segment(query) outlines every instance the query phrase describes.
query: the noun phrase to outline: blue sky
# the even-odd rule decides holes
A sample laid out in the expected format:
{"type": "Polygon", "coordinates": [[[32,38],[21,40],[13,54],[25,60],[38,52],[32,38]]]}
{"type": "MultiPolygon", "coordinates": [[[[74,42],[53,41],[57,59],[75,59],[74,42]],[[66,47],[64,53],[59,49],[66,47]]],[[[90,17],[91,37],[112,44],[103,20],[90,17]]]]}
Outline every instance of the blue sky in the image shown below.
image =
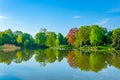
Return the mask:
{"type": "Polygon", "coordinates": [[[120,27],[120,0],[0,0],[0,29],[1,31],[9,28],[13,30],[13,31],[18,30],[29,33],[33,35],[39,31],[41,27],[42,28],[47,28],[49,32],[50,31],[53,31],[57,33],[60,32],[64,34],[65,36],[68,32],[70,28],[71,29],[73,27],[79,27],[83,25],[90,25],[97,24],[101,26],[105,27],[109,30],[116,29],[114,28],[120,27]]]}

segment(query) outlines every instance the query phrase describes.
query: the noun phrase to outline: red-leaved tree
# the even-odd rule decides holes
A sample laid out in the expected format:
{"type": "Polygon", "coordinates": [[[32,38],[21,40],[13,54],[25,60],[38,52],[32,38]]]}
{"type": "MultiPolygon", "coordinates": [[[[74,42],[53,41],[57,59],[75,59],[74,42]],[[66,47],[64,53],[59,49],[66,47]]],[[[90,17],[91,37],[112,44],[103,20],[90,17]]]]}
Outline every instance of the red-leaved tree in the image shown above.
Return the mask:
{"type": "Polygon", "coordinates": [[[77,28],[74,28],[70,29],[69,33],[67,35],[69,45],[73,45],[75,41],[75,37],[78,30],[77,28]]]}

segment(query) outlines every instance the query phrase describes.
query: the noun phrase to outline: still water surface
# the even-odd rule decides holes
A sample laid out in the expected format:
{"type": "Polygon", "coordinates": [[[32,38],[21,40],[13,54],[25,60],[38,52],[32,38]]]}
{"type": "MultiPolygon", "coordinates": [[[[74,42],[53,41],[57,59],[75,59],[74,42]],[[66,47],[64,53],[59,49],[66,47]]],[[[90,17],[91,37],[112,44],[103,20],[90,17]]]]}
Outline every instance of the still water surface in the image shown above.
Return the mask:
{"type": "Polygon", "coordinates": [[[22,50],[14,52],[6,52],[0,51],[0,80],[120,80],[120,52],[89,52],[73,50],[57,50],[47,49],[45,50],[22,50]]]}

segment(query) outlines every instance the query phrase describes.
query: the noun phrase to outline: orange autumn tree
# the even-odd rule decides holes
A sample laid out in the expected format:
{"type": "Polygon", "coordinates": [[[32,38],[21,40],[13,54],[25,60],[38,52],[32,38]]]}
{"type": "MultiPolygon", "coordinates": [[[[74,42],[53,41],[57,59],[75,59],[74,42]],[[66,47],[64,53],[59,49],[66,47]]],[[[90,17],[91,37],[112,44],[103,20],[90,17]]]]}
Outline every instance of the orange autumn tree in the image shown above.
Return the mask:
{"type": "Polygon", "coordinates": [[[69,33],[67,35],[69,45],[74,45],[75,39],[76,34],[78,30],[77,28],[74,28],[70,29],[69,33]]]}
{"type": "Polygon", "coordinates": [[[68,55],[67,60],[69,64],[72,68],[77,68],[77,67],[76,59],[74,51],[69,51],[68,55]]]}

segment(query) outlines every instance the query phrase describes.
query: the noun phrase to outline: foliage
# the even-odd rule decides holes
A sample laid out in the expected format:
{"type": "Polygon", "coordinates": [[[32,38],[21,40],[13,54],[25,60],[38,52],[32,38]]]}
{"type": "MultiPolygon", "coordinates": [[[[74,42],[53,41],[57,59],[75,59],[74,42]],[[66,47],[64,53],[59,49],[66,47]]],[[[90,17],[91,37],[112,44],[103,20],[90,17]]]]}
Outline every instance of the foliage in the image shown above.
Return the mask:
{"type": "Polygon", "coordinates": [[[77,35],[76,33],[76,38],[75,43],[74,43],[76,47],[82,46],[85,45],[89,45],[90,41],[89,36],[90,38],[90,27],[88,26],[81,26],[78,30],[77,35]]]}
{"type": "Polygon", "coordinates": [[[35,34],[35,37],[34,37],[27,33],[23,33],[22,31],[18,31],[18,30],[14,32],[13,33],[11,29],[4,30],[6,31],[1,31],[0,34],[0,45],[9,44],[13,44],[19,46],[23,48],[39,48],[56,47],[60,47],[60,48],[64,46],[68,48],[72,48],[76,47],[77,48],[81,47],[81,48],[83,47],[89,49],[87,48],[91,48],[91,46],[97,46],[95,47],[100,46],[108,46],[112,45],[116,49],[120,49],[120,28],[114,29],[116,30],[110,31],[108,32],[106,28],[101,27],[97,25],[93,25],[91,26],[81,26],[81,27],[77,29],[78,28],[71,28],[68,33],[67,36],[65,36],[61,33],[56,34],[55,32],[48,32],[46,28],[41,28],[39,32],[35,34]]]}
{"type": "Polygon", "coordinates": [[[101,70],[106,67],[105,58],[104,54],[96,53],[91,53],[90,58],[90,62],[91,70],[95,72],[97,72],[101,70]],[[98,67],[98,65],[99,65],[99,66],[98,67]]]}
{"type": "Polygon", "coordinates": [[[103,28],[98,26],[99,25],[94,25],[92,26],[91,26],[90,39],[90,43],[95,46],[101,45],[103,42],[104,29],[103,28]]]}
{"type": "Polygon", "coordinates": [[[22,35],[20,35],[17,37],[17,41],[18,45],[22,45],[22,41],[23,43],[22,39],[22,35]]]}
{"type": "Polygon", "coordinates": [[[36,50],[35,54],[36,52],[35,59],[35,60],[41,64],[43,66],[44,66],[48,63],[54,63],[57,59],[59,62],[62,61],[63,58],[67,56],[68,51],[60,50],[44,49],[46,50],[36,50]]]}
{"type": "Polygon", "coordinates": [[[112,31],[112,44],[113,46],[117,46],[120,47],[120,28],[118,28],[112,31]]]}
{"type": "Polygon", "coordinates": [[[68,62],[71,67],[76,68],[77,66],[76,59],[74,51],[69,51],[68,57],[67,58],[68,62]]]}
{"type": "Polygon", "coordinates": [[[67,45],[68,43],[67,42],[67,38],[65,37],[60,33],[57,34],[59,35],[57,35],[61,46],[62,45],[67,45]]]}
{"type": "Polygon", "coordinates": [[[47,37],[46,33],[42,32],[40,32],[36,34],[35,37],[35,41],[38,46],[45,46],[47,37]]]}
{"type": "Polygon", "coordinates": [[[27,48],[33,48],[34,46],[34,40],[30,34],[25,33],[21,35],[18,35],[17,40],[18,45],[23,46],[27,48]]]}
{"type": "Polygon", "coordinates": [[[31,50],[21,49],[23,50],[19,50],[14,52],[6,52],[0,51],[0,63],[8,64],[8,65],[12,63],[21,63],[29,60],[34,57],[37,62],[41,65],[44,66],[50,63],[55,63],[53,62],[59,61],[59,62],[66,58],[67,58],[68,64],[73,68],[77,68],[83,71],[89,71],[98,72],[102,70],[108,66],[111,65],[109,66],[114,66],[116,68],[120,69],[120,56],[119,51],[117,52],[88,52],[73,50],[58,50],[48,49],[42,50],[44,49],[35,50],[31,50]]]}
{"type": "Polygon", "coordinates": [[[3,32],[0,32],[0,45],[9,44],[11,43],[11,39],[9,35],[3,32]]]}
{"type": "Polygon", "coordinates": [[[114,55],[108,54],[104,54],[104,52],[89,52],[79,51],[75,50],[77,51],[69,51],[67,59],[69,64],[72,68],[79,68],[80,70],[89,71],[98,72],[102,70],[102,69],[107,67],[107,63],[108,64],[116,65],[119,69],[120,64],[117,63],[120,61],[120,55],[119,58],[116,59],[116,56],[114,55]],[[114,60],[118,60],[117,62],[114,60]]]}
{"type": "Polygon", "coordinates": [[[74,44],[76,37],[75,37],[78,30],[77,28],[73,28],[71,29],[70,29],[69,33],[67,35],[69,45],[74,45],[74,44]]]}
{"type": "Polygon", "coordinates": [[[60,44],[60,42],[58,38],[57,38],[55,42],[56,46],[59,46],[60,44]]]}
{"type": "Polygon", "coordinates": [[[103,37],[103,44],[107,45],[111,45],[112,41],[112,32],[110,30],[108,33],[107,31],[103,37]]]}
{"type": "Polygon", "coordinates": [[[48,32],[47,37],[46,45],[50,47],[54,47],[55,45],[56,38],[56,34],[53,32],[48,32]]]}

